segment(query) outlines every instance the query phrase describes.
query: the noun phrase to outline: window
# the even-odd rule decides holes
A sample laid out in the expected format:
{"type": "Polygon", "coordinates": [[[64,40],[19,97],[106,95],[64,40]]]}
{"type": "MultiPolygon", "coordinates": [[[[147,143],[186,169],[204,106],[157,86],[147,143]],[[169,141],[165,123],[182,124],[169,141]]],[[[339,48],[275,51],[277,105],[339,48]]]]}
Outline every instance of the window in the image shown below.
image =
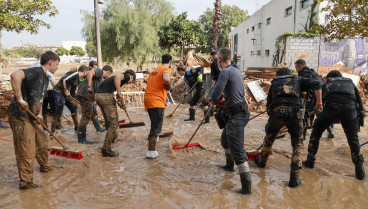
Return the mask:
{"type": "Polygon", "coordinates": [[[266,25],[272,24],[271,23],[271,17],[270,17],[266,19],[266,25]]]}
{"type": "Polygon", "coordinates": [[[269,56],[270,50],[265,50],[265,56],[269,56]]]}
{"type": "Polygon", "coordinates": [[[300,2],[301,6],[302,9],[308,7],[310,4],[310,0],[303,0],[300,2]]]}
{"type": "Polygon", "coordinates": [[[292,13],[292,7],[293,6],[289,7],[286,9],[285,10],[285,16],[291,15],[292,13]]]}
{"type": "Polygon", "coordinates": [[[257,52],[257,55],[261,55],[261,51],[259,49],[257,52]]]}
{"type": "Polygon", "coordinates": [[[235,34],[234,37],[234,50],[233,48],[235,54],[236,52],[237,54],[238,42],[238,34],[235,34]]]}
{"type": "Polygon", "coordinates": [[[258,27],[260,30],[262,23],[261,22],[259,24],[258,22],[258,27]]]}
{"type": "Polygon", "coordinates": [[[252,26],[252,31],[254,31],[254,26],[252,26]]]}
{"type": "Polygon", "coordinates": [[[252,50],[251,52],[251,56],[253,56],[254,55],[252,50]]]}
{"type": "Polygon", "coordinates": [[[249,29],[247,29],[247,35],[249,33],[249,29]]]}

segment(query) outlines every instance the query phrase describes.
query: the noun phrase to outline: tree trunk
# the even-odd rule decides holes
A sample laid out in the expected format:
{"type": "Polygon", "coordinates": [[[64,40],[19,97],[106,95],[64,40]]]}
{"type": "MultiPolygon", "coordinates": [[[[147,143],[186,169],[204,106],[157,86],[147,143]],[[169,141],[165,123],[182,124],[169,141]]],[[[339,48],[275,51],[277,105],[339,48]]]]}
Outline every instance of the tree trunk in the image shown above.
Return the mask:
{"type": "Polygon", "coordinates": [[[180,55],[180,61],[183,61],[183,55],[184,47],[185,46],[181,45],[180,50],[181,50],[180,55]]]}
{"type": "Polygon", "coordinates": [[[220,21],[222,16],[221,7],[221,0],[216,0],[216,2],[214,4],[215,8],[215,12],[213,26],[211,38],[211,51],[217,51],[218,34],[219,30],[218,28],[219,24],[220,21]]]}

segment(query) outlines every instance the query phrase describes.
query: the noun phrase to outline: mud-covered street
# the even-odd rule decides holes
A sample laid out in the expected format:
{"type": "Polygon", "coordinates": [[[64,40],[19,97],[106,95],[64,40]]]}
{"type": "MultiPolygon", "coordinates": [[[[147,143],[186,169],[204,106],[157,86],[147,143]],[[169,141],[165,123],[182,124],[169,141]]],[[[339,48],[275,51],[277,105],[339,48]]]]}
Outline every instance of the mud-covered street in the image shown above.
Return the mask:
{"type": "MultiPolygon", "coordinates": [[[[45,173],[39,172],[39,165],[35,165],[34,182],[44,186],[38,189],[18,190],[18,174],[12,142],[1,140],[0,165],[0,208],[313,208],[317,206],[321,208],[364,208],[368,203],[368,182],[356,180],[354,173],[354,165],[351,161],[349,148],[341,126],[337,124],[335,128],[336,139],[328,140],[326,132],[322,137],[316,163],[315,169],[302,168],[301,179],[305,182],[302,186],[292,189],[286,186],[289,179],[291,148],[289,135],[276,141],[273,148],[274,153],[270,158],[265,169],[257,168],[253,161],[249,163],[253,182],[251,195],[240,195],[236,193],[241,187],[237,169],[233,172],[226,172],[216,166],[225,162],[224,153],[219,140],[221,133],[213,117],[211,123],[203,125],[193,140],[201,143],[206,149],[195,148],[187,152],[183,150],[169,152],[169,140],[188,140],[198,125],[201,111],[198,111],[197,121],[191,122],[182,122],[187,116],[187,105],[179,106],[175,117],[164,120],[163,132],[174,131],[172,138],[162,138],[157,145],[159,156],[156,160],[145,159],[145,152],[147,148],[147,137],[150,125],[148,115],[144,109],[128,109],[133,121],[144,121],[146,125],[142,127],[119,129],[119,136],[112,148],[121,154],[114,158],[103,158],[100,151],[106,133],[96,133],[92,123],[88,125],[87,139],[97,142],[93,145],[79,145],[72,126],[64,120],[62,129],[57,131],[57,135],[72,149],[81,150],[84,157],[82,160],[67,159],[50,155],[50,162],[55,166],[64,168],[45,173]]],[[[268,118],[264,115],[253,120],[246,126],[245,139],[245,146],[248,151],[261,145],[264,135],[264,126],[268,118]]],[[[0,129],[0,136],[12,139],[11,129],[0,129]]],[[[367,129],[365,126],[359,134],[361,143],[366,141],[367,129]]],[[[165,115],[171,114],[176,105],[168,105],[165,115]]],[[[127,119],[125,112],[119,109],[119,119],[127,119]]],[[[363,146],[362,153],[367,156],[368,146],[363,146]]],[[[59,144],[50,138],[49,147],[59,144]]],[[[304,157],[308,143],[304,143],[304,157]]]]}

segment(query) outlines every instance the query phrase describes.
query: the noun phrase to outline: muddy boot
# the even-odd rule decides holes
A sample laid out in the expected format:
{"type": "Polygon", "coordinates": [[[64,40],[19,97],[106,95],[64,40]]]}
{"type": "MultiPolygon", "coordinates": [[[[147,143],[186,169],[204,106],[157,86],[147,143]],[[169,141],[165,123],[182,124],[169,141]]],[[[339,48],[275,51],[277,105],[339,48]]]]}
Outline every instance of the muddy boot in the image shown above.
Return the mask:
{"type": "Polygon", "coordinates": [[[56,129],[61,129],[62,127],[62,126],[61,122],[60,117],[56,123],[56,129]]]}
{"type": "Polygon", "coordinates": [[[301,171],[291,171],[290,174],[290,178],[288,186],[292,188],[299,186],[302,183],[300,179],[299,181],[299,172],[301,171]]]}
{"type": "MultiPolygon", "coordinates": [[[[213,117],[214,115],[214,109],[216,108],[212,108],[210,113],[210,117],[213,117]]],[[[212,105],[211,104],[211,106],[212,106],[212,105]]]]}
{"type": "Polygon", "coordinates": [[[315,157],[312,157],[312,156],[308,154],[307,156],[307,160],[302,162],[303,165],[307,168],[313,169],[314,167],[315,161],[315,157]]]}
{"type": "Polygon", "coordinates": [[[25,190],[26,189],[31,189],[44,187],[42,186],[37,185],[32,182],[28,182],[30,183],[20,183],[19,189],[25,190]]]}
{"type": "Polygon", "coordinates": [[[53,119],[52,121],[51,128],[51,132],[54,133],[57,127],[58,123],[58,121],[53,119]]]}
{"type": "MultiPolygon", "coordinates": [[[[209,113],[205,119],[205,122],[203,123],[210,123],[210,115],[209,113]]],[[[204,110],[204,116],[206,116],[206,115],[209,110],[207,109],[208,110],[204,110]]]]}
{"type": "Polygon", "coordinates": [[[114,157],[119,155],[119,153],[117,152],[115,152],[110,149],[108,150],[102,149],[102,153],[103,157],[114,157]]]}
{"type": "Polygon", "coordinates": [[[153,159],[157,158],[158,156],[158,152],[155,150],[156,144],[158,137],[149,137],[148,139],[149,141],[148,146],[148,150],[146,154],[146,158],[153,159]]]}
{"type": "Polygon", "coordinates": [[[94,144],[94,142],[87,141],[86,138],[86,127],[79,127],[78,134],[78,143],[83,144],[94,144]]]}
{"type": "Polygon", "coordinates": [[[226,165],[219,165],[218,167],[225,170],[230,171],[234,171],[234,160],[231,154],[229,149],[225,149],[226,165]]]}
{"type": "Polygon", "coordinates": [[[364,167],[363,163],[359,164],[356,164],[355,166],[355,170],[356,178],[360,180],[364,180],[365,178],[365,174],[364,167]]]}
{"type": "Polygon", "coordinates": [[[251,189],[252,183],[251,178],[251,174],[249,170],[249,167],[248,162],[247,162],[237,165],[238,167],[242,189],[237,193],[244,194],[251,194],[251,189]]]}
{"type": "Polygon", "coordinates": [[[106,131],[106,127],[101,127],[99,122],[98,119],[99,118],[95,118],[94,120],[93,118],[93,123],[95,128],[97,132],[104,133],[102,132],[106,131]]]}
{"type": "Polygon", "coordinates": [[[255,155],[254,161],[257,166],[261,168],[265,168],[266,164],[261,162],[261,158],[258,154],[256,157],[255,155]]]}
{"type": "Polygon", "coordinates": [[[74,130],[77,131],[78,131],[78,121],[76,116],[73,116],[75,117],[71,117],[73,118],[73,122],[75,127],[74,130]]]}
{"type": "Polygon", "coordinates": [[[194,121],[195,119],[195,114],[196,110],[194,109],[189,109],[190,117],[189,119],[185,119],[184,121],[194,121]]]}

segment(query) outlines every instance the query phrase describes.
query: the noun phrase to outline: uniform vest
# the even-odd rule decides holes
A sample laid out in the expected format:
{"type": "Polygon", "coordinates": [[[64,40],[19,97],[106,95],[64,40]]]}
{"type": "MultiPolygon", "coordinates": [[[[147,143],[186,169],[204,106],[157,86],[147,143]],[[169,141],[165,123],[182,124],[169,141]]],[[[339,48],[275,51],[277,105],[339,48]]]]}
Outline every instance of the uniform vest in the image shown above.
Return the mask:
{"type": "Polygon", "coordinates": [[[323,97],[327,97],[332,94],[344,94],[352,96],[355,98],[355,85],[352,81],[351,79],[343,77],[337,77],[333,78],[330,78],[326,80],[326,87],[324,92],[323,93],[323,97]]]}
{"type": "Polygon", "coordinates": [[[274,78],[272,82],[272,90],[271,88],[272,94],[272,99],[274,102],[277,98],[284,97],[293,97],[300,98],[300,94],[301,90],[300,86],[300,82],[297,76],[292,75],[288,75],[286,76],[282,76],[274,78]]]}

